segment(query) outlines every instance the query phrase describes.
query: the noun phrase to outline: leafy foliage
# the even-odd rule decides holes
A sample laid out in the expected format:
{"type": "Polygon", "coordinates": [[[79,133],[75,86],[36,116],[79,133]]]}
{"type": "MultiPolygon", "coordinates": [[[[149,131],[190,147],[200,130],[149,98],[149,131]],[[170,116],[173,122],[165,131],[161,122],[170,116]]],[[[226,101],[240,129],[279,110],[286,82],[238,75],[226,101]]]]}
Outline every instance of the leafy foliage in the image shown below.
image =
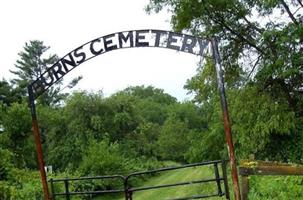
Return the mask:
{"type": "Polygon", "coordinates": [[[12,157],[13,156],[11,152],[9,150],[0,148],[0,180],[7,180],[12,174],[11,175],[11,170],[13,166],[12,157]]]}
{"type": "Polygon", "coordinates": [[[19,93],[18,88],[13,88],[13,85],[8,82],[7,80],[3,79],[4,80],[0,81],[0,103],[1,103],[8,106],[15,102],[21,102],[21,97],[19,93]]]}
{"type": "Polygon", "coordinates": [[[11,172],[12,176],[6,181],[0,180],[0,199],[18,199],[22,200],[33,199],[42,199],[43,196],[41,190],[42,192],[42,186],[39,179],[39,173],[37,172],[32,172],[27,170],[23,170],[12,168],[11,167],[11,172]]]}
{"type": "Polygon", "coordinates": [[[126,167],[128,167],[127,163],[131,162],[125,157],[121,153],[120,148],[118,143],[109,143],[109,139],[105,138],[100,142],[93,141],[93,140],[89,142],[88,149],[84,153],[84,157],[80,166],[80,170],[83,174],[88,175],[98,175],[125,174],[131,170],[126,167]]]}
{"type": "MultiPolygon", "coordinates": [[[[14,87],[13,91],[17,94],[14,95],[15,98],[27,96],[27,86],[32,82],[39,78],[49,67],[56,63],[58,59],[58,55],[51,55],[45,56],[46,52],[48,51],[50,47],[44,45],[43,41],[36,40],[32,40],[25,44],[24,50],[18,54],[19,58],[16,62],[15,66],[16,70],[10,70],[10,72],[16,76],[11,82],[14,87]]],[[[60,93],[65,87],[61,89],[62,81],[57,86],[53,86],[49,88],[45,93],[40,96],[39,101],[40,103],[46,105],[57,104],[67,95],[60,93]]],[[[72,88],[82,79],[82,75],[73,79],[66,87],[72,88]]]]}
{"type": "MultiPolygon", "coordinates": [[[[180,162],[196,162],[204,160],[221,159],[227,157],[221,110],[217,88],[214,64],[208,57],[199,66],[196,75],[187,81],[185,88],[195,95],[193,102],[180,102],[162,90],[149,86],[141,86],[129,87],[109,97],[105,98],[102,94],[79,91],[69,95],[60,93],[63,89],[61,85],[52,88],[38,100],[38,116],[41,122],[42,143],[47,165],[52,165],[58,176],[71,175],[70,171],[80,176],[119,173],[154,168],[160,165],[158,160],[172,160],[180,162]]],[[[219,37],[226,89],[231,117],[234,140],[238,158],[246,158],[253,154],[254,158],[296,162],[302,163],[303,129],[302,62],[302,36],[303,30],[301,10],[303,6],[301,1],[279,0],[268,0],[264,1],[252,0],[150,0],[147,11],[158,11],[165,9],[172,13],[171,23],[174,30],[189,32],[203,38],[219,37]],[[277,12],[281,17],[276,20],[277,12]]],[[[57,61],[57,55],[44,56],[49,48],[41,41],[35,40],[25,44],[15,65],[16,70],[10,71],[17,77],[10,82],[3,79],[0,83],[0,199],[41,199],[41,186],[37,180],[37,173],[28,170],[37,168],[30,121],[30,112],[24,100],[26,93],[26,85],[40,76],[48,67],[57,61]]],[[[286,195],[294,198],[301,194],[298,188],[302,185],[302,180],[296,179],[285,179],[291,182],[291,192],[284,192],[285,188],[278,184],[263,186],[267,183],[253,182],[252,199],[262,199],[280,197],[286,199],[286,195]],[[259,191],[264,187],[268,188],[263,195],[259,191]]],[[[113,187],[109,182],[108,183],[75,184],[70,186],[75,190],[113,187]]],[[[65,87],[74,87],[82,78],[78,77],[65,87]]]]}
{"type": "Polygon", "coordinates": [[[297,200],[301,199],[302,195],[303,195],[302,190],[303,181],[302,177],[287,176],[281,177],[274,176],[270,177],[251,177],[249,181],[250,181],[251,189],[249,193],[249,199],[262,200],[278,199],[285,200],[292,199],[297,200]]]}
{"type": "Polygon", "coordinates": [[[31,129],[31,118],[30,118],[28,105],[25,103],[17,104],[19,103],[14,103],[8,107],[1,107],[2,109],[0,111],[2,120],[1,123],[4,129],[2,134],[0,135],[2,145],[14,153],[14,159],[17,166],[23,168],[23,167],[34,168],[36,167],[36,160],[34,146],[33,135],[31,129]]]}
{"type": "Polygon", "coordinates": [[[187,128],[186,124],[180,121],[171,119],[168,119],[163,126],[158,139],[158,150],[161,158],[165,160],[175,160],[180,162],[184,161],[184,154],[186,153],[188,146],[188,142],[187,135],[189,132],[188,128],[187,128]]]}
{"type": "MultiPolygon", "coordinates": [[[[152,11],[158,12],[166,8],[172,15],[171,22],[174,30],[190,32],[198,36],[206,38],[216,37],[220,39],[220,47],[227,95],[229,102],[236,149],[239,158],[246,158],[253,153],[256,158],[286,161],[302,162],[302,153],[290,144],[293,143],[299,146],[302,144],[302,133],[301,122],[303,117],[302,108],[302,60],[302,15],[298,13],[303,9],[301,1],[267,1],[247,0],[243,1],[233,0],[213,0],[192,1],[180,0],[151,0],[147,8],[148,13],[152,11]]],[[[185,88],[195,94],[194,101],[200,105],[202,110],[207,113],[206,119],[208,126],[205,135],[196,134],[194,138],[201,138],[201,143],[191,149],[190,155],[194,157],[199,154],[206,158],[210,158],[211,153],[203,154],[212,150],[217,142],[223,142],[223,128],[219,123],[222,119],[219,115],[220,106],[218,102],[214,69],[211,60],[206,59],[203,66],[199,67],[196,75],[187,82],[185,88]]]]}

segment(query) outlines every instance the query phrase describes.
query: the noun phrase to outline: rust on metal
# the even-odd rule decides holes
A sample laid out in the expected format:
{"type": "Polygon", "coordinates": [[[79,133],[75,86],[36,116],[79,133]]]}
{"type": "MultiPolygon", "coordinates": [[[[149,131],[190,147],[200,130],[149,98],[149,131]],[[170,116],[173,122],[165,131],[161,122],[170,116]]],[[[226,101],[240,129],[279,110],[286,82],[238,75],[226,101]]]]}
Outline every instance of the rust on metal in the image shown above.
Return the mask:
{"type": "Polygon", "coordinates": [[[49,192],[47,181],[46,174],[44,167],[43,151],[42,149],[40,133],[38,124],[34,100],[32,90],[29,86],[28,88],[29,98],[29,102],[31,110],[32,121],[32,125],[35,141],[36,150],[37,154],[38,161],[40,174],[43,188],[44,195],[44,199],[47,200],[51,200],[51,198],[49,192]]]}
{"type": "Polygon", "coordinates": [[[39,166],[40,173],[42,181],[43,188],[44,194],[46,200],[50,200],[49,192],[47,182],[46,173],[44,167],[44,163],[42,151],[42,148],[40,140],[40,135],[37,120],[34,120],[33,118],[33,122],[32,122],[34,134],[36,147],[37,154],[39,166]]]}
{"type": "Polygon", "coordinates": [[[233,142],[232,139],[231,126],[229,116],[228,108],[225,93],[224,83],[222,71],[221,62],[219,53],[217,40],[214,38],[211,39],[212,52],[214,59],[216,71],[218,88],[220,95],[221,104],[223,115],[224,126],[226,139],[230,161],[231,171],[235,200],[241,200],[240,190],[239,185],[239,180],[237,170],[236,161],[233,142]]]}

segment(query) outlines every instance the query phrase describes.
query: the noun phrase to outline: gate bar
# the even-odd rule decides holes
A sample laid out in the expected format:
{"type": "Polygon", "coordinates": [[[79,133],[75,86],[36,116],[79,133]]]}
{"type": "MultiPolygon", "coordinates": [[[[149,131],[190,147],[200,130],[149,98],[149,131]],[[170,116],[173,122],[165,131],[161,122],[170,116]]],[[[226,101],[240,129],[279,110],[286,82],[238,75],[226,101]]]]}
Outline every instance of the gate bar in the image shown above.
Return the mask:
{"type": "MultiPolygon", "coordinates": [[[[219,182],[219,183],[225,179],[223,178],[217,177],[219,178],[207,179],[193,181],[181,182],[170,184],[166,184],[154,186],[150,186],[140,187],[129,189],[127,190],[133,192],[139,191],[142,191],[156,189],[171,187],[182,186],[186,185],[190,185],[202,183],[215,182],[219,182]]],[[[223,196],[224,194],[221,190],[221,186],[216,185],[218,186],[216,187],[219,188],[220,192],[218,192],[217,196],[223,196]]]]}
{"type": "Polygon", "coordinates": [[[66,198],[70,198],[74,195],[95,194],[103,194],[124,193],[125,200],[132,200],[132,196],[134,192],[156,189],[164,188],[198,184],[212,182],[216,183],[217,189],[220,192],[209,194],[201,194],[188,197],[176,198],[169,200],[183,200],[198,199],[216,196],[224,196],[225,194],[227,200],[229,200],[229,193],[227,183],[227,179],[225,165],[226,160],[218,160],[216,161],[211,161],[191,164],[180,166],[176,166],[157,169],[133,173],[126,176],[120,175],[110,175],[91,177],[68,178],[50,179],[49,181],[52,188],[52,196],[54,200],[56,196],[66,196],[66,198]],[[158,172],[163,172],[171,170],[175,170],[200,166],[204,166],[206,165],[210,165],[214,166],[214,170],[215,176],[214,178],[197,180],[187,181],[175,183],[168,183],[163,185],[147,186],[139,186],[133,187],[130,182],[130,178],[135,176],[139,176],[149,174],[154,174],[158,172]],[[74,191],[70,191],[68,187],[68,183],[74,181],[90,180],[111,179],[115,179],[118,178],[123,181],[123,189],[104,190],[92,191],[80,191],[76,192],[74,191]],[[65,192],[55,193],[53,184],[57,182],[63,182],[65,187],[65,192]],[[220,176],[219,167],[220,162],[221,164],[223,177],[220,176]],[[224,185],[224,193],[222,190],[221,181],[223,181],[224,185]]]}
{"type": "Polygon", "coordinates": [[[221,62],[218,47],[218,43],[216,38],[212,38],[211,40],[212,54],[214,59],[217,78],[217,83],[220,95],[221,104],[223,115],[225,133],[228,150],[229,155],[230,159],[230,162],[232,177],[235,200],[241,200],[239,185],[239,181],[236,164],[236,160],[235,156],[234,147],[232,139],[231,126],[229,116],[227,101],[226,99],[225,92],[223,77],[221,62]]]}

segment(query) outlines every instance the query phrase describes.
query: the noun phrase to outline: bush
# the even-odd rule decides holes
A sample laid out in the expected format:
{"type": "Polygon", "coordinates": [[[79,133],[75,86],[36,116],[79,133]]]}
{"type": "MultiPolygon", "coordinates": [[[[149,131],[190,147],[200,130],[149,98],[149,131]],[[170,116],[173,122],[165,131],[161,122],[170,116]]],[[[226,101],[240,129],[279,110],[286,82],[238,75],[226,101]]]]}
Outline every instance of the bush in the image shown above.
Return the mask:
{"type": "MultiPolygon", "coordinates": [[[[82,176],[97,176],[119,174],[125,174],[129,173],[132,169],[133,162],[120,153],[120,148],[118,143],[110,143],[108,137],[99,142],[91,140],[80,164],[79,171],[82,176]]],[[[123,183],[123,182],[110,179],[109,180],[99,181],[101,180],[89,181],[84,181],[74,182],[76,190],[83,191],[90,191],[108,189],[120,187],[123,183]]]]}
{"type": "Polygon", "coordinates": [[[11,169],[11,173],[15,176],[11,176],[8,180],[4,181],[0,181],[0,199],[7,200],[16,200],[14,199],[22,200],[26,200],[30,199],[35,200],[39,200],[43,198],[42,190],[42,186],[40,180],[39,173],[37,172],[33,172],[26,170],[15,169],[11,169]]]}
{"type": "Polygon", "coordinates": [[[12,161],[12,153],[6,149],[4,149],[0,148],[0,180],[7,180],[9,178],[10,174],[10,172],[13,166],[12,161]]]}
{"type": "Polygon", "coordinates": [[[128,172],[128,166],[129,160],[124,157],[120,152],[119,145],[118,143],[110,143],[107,138],[99,142],[92,140],[90,141],[87,149],[83,157],[83,159],[80,165],[80,170],[85,176],[90,175],[103,175],[120,174],[124,174],[128,172]]]}
{"type": "Polygon", "coordinates": [[[271,200],[275,199],[282,200],[302,200],[303,194],[303,177],[301,176],[267,176],[263,177],[257,176],[251,176],[249,180],[250,185],[249,198],[247,199],[260,200],[271,200]]]}
{"type": "Polygon", "coordinates": [[[12,191],[11,193],[11,187],[8,183],[7,181],[0,181],[0,199],[10,199],[12,191]]]}

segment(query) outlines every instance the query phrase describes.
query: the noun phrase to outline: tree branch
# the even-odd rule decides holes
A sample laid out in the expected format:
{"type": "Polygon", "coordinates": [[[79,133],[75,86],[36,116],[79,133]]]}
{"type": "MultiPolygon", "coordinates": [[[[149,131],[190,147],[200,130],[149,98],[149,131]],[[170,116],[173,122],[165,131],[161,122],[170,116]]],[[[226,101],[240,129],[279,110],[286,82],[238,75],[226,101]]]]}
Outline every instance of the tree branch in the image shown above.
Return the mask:
{"type": "Polygon", "coordinates": [[[253,24],[244,16],[242,17],[247,24],[254,29],[259,33],[262,34],[263,30],[259,28],[253,24]]]}
{"type": "MultiPolygon", "coordinates": [[[[263,50],[253,43],[248,39],[243,36],[235,31],[225,23],[225,21],[223,17],[220,18],[222,19],[217,19],[212,15],[213,11],[212,13],[208,10],[207,6],[204,5],[207,3],[202,0],[203,3],[202,4],[204,8],[211,20],[215,21],[214,22],[219,24],[225,28],[237,37],[241,39],[242,41],[246,42],[246,43],[254,48],[259,52],[264,55],[265,54],[263,50]]],[[[217,16],[220,16],[218,13],[217,16]]]]}
{"type": "Polygon", "coordinates": [[[242,14],[240,14],[239,10],[236,4],[233,4],[236,12],[238,12],[238,16],[239,14],[243,20],[252,28],[261,34],[263,33],[263,30],[259,28],[248,20],[245,15],[243,17],[242,14]]]}
{"type": "Polygon", "coordinates": [[[291,12],[288,6],[284,0],[280,0],[281,3],[286,11],[293,22],[294,23],[297,25],[298,25],[298,22],[297,21],[291,12]]]}
{"type": "Polygon", "coordinates": [[[302,0],[297,0],[297,1],[299,4],[299,6],[300,4],[303,9],[303,5],[301,1],[302,0]]]}
{"type": "Polygon", "coordinates": [[[248,81],[251,75],[257,66],[260,60],[261,56],[262,55],[259,55],[252,69],[246,79],[246,83],[248,81]]]}
{"type": "Polygon", "coordinates": [[[224,19],[218,20],[217,20],[213,18],[213,19],[215,22],[220,24],[233,34],[237,36],[239,38],[244,41],[249,45],[256,49],[256,50],[262,54],[265,54],[262,49],[257,46],[248,39],[243,36],[235,31],[225,23],[224,19]]]}

